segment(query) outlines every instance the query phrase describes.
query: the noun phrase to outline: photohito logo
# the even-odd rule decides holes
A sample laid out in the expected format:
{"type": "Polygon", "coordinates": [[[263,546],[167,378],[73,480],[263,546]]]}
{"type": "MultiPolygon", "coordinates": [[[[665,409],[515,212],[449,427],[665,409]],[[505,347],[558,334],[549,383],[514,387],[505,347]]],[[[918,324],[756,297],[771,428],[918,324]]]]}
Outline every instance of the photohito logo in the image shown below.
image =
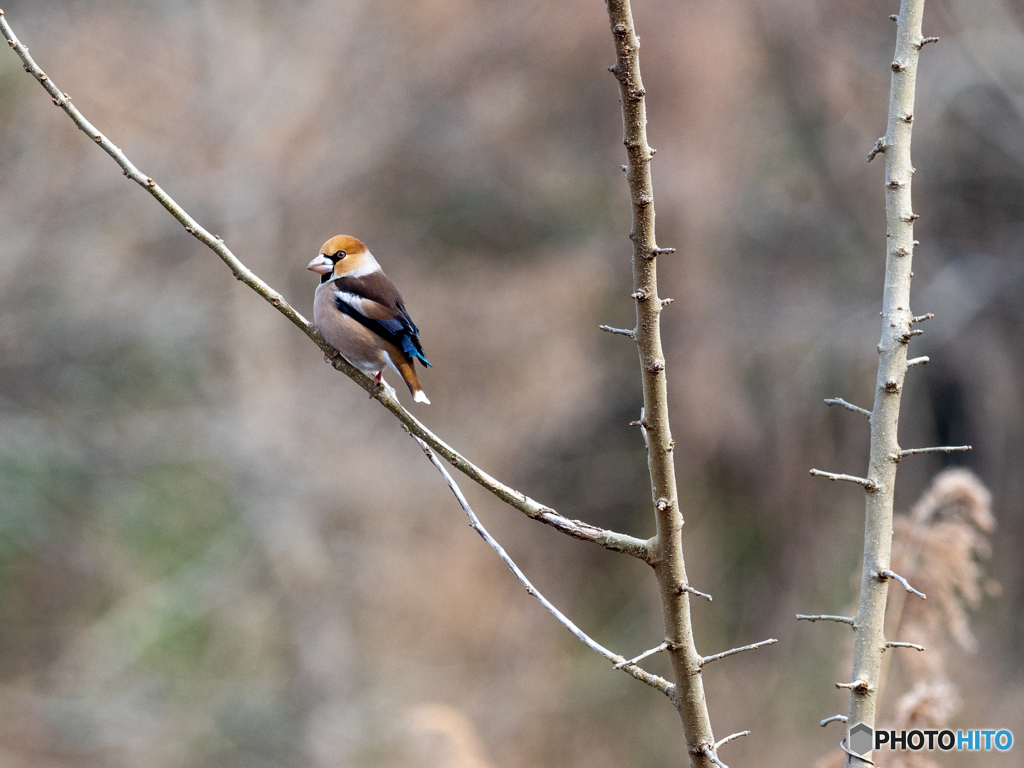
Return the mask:
{"type": "Polygon", "coordinates": [[[850,752],[863,757],[873,749],[907,750],[916,751],[924,750],[961,751],[1007,751],[1013,746],[1013,733],[1007,729],[977,729],[952,731],[948,729],[942,730],[874,730],[866,724],[858,723],[850,728],[848,748],[850,752]]]}

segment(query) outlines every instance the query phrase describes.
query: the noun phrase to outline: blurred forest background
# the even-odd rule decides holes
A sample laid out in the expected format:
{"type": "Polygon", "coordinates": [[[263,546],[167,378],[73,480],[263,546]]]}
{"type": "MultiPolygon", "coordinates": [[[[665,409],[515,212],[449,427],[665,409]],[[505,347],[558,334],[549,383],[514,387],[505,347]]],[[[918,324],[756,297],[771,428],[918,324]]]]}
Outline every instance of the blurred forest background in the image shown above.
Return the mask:
{"type": "MultiPolygon", "coordinates": [[[[441,478],[391,416],[322,362],[321,353],[133,184],[58,110],[9,50],[0,51],[0,764],[11,766],[527,768],[685,765],[679,718],[661,695],[610,669],[533,602],[471,529],[441,478]]],[[[8,21],[42,66],[92,122],[309,318],[316,278],[304,268],[325,239],[342,231],[365,240],[403,292],[433,366],[422,378],[433,403],[414,412],[486,470],[568,515],[643,537],[653,532],[645,454],[634,420],[642,403],[634,345],[596,326],[632,327],[629,214],[612,39],[602,2],[577,0],[5,0],[8,21]]],[[[885,233],[882,161],[864,162],[886,123],[895,2],[783,0],[635,0],[650,121],[659,244],[680,249],[660,262],[669,382],[690,581],[716,600],[693,603],[697,646],[705,655],[771,636],[780,644],[708,667],[706,689],[716,735],[752,728],[722,756],[733,766],[806,766],[837,747],[841,728],[816,722],[846,709],[849,633],[844,626],[796,623],[794,613],[844,613],[853,604],[862,548],[863,491],[809,477],[808,468],[863,474],[869,429],[860,417],[821,403],[836,395],[870,408],[877,360],[885,233]]],[[[944,466],[966,465],[991,489],[996,528],[985,597],[969,617],[978,650],[956,652],[946,671],[964,701],[953,727],[1007,727],[1024,737],[1024,399],[1024,6],[1014,0],[928,0],[924,33],[943,38],[923,52],[915,114],[916,313],[936,312],[910,350],[933,360],[907,375],[901,445],[974,444],[973,454],[908,457],[900,466],[897,509],[905,514],[944,466]]],[[[654,646],[664,637],[654,580],[644,564],[556,534],[464,483],[479,515],[543,591],[597,640],[626,655],[654,646]]],[[[943,766],[1012,765],[1013,753],[937,757],[943,766]]],[[[893,718],[899,675],[884,698],[882,720],[893,718]]]]}

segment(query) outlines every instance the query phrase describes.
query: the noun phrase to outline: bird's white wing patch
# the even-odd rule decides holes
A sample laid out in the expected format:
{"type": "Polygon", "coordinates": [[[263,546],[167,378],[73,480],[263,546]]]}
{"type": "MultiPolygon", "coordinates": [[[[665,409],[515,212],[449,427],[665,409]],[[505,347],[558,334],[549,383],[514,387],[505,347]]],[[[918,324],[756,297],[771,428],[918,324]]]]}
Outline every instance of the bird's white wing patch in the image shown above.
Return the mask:
{"type": "Polygon", "coordinates": [[[367,310],[368,300],[354,293],[342,291],[335,291],[335,297],[357,311],[365,317],[369,317],[367,310]]]}

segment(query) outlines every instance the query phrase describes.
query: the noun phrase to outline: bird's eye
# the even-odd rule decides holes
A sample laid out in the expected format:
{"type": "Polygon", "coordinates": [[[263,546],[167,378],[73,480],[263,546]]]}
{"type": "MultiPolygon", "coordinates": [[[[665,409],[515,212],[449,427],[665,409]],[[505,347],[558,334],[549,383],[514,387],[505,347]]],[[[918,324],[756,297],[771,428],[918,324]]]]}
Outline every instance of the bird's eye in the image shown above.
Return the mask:
{"type": "Polygon", "coordinates": [[[345,258],[347,254],[344,250],[340,250],[335,254],[334,258],[337,260],[340,260],[345,258]]]}

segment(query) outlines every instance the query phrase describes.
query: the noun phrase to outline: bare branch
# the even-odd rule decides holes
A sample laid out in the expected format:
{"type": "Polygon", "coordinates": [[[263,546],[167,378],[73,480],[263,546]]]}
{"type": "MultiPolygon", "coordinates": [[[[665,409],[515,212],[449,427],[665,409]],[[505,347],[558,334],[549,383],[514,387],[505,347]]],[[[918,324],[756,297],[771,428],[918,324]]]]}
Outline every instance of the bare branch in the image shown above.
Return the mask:
{"type": "Polygon", "coordinates": [[[700,665],[702,667],[707,664],[735,654],[756,649],[764,646],[776,644],[778,639],[768,639],[763,641],[740,647],[734,648],[724,652],[700,658],[700,665]]]}
{"type": "Polygon", "coordinates": [[[846,747],[845,738],[839,744],[840,747],[848,756],[868,765],[874,766],[876,764],[871,760],[852,752],[846,747]]]}
{"type": "Polygon", "coordinates": [[[824,477],[834,482],[838,480],[850,482],[860,485],[865,488],[866,491],[871,492],[877,490],[876,484],[869,479],[848,475],[830,473],[815,469],[811,469],[809,474],[820,477],[824,477]]]}
{"type": "Polygon", "coordinates": [[[922,599],[926,599],[926,595],[918,590],[912,587],[906,579],[890,570],[886,569],[879,571],[878,576],[879,579],[884,581],[890,579],[896,580],[904,587],[906,591],[914,594],[918,596],[922,599]]]}
{"type": "Polygon", "coordinates": [[[697,590],[688,585],[679,585],[676,589],[678,594],[689,593],[704,598],[709,602],[713,602],[713,597],[709,594],[697,590]]]}
{"type": "MultiPolygon", "coordinates": [[[[914,316],[911,321],[911,322],[915,324],[923,322],[934,318],[934,313],[929,313],[919,316],[914,316]]],[[[915,240],[915,245],[919,244],[915,240]]]]}
{"type": "Polygon", "coordinates": [[[871,162],[877,155],[886,151],[887,146],[885,143],[885,138],[881,137],[876,142],[868,157],[868,162],[871,162]]]}
{"type": "Polygon", "coordinates": [[[810,615],[796,614],[796,620],[805,620],[810,622],[823,621],[828,621],[847,624],[855,628],[855,619],[851,617],[840,616],[836,615],[810,615]]]}
{"type": "Polygon", "coordinates": [[[705,744],[700,747],[699,752],[705,756],[719,768],[728,768],[716,755],[713,747],[705,744]]]}
{"type": "Polygon", "coordinates": [[[612,334],[626,336],[632,339],[635,339],[635,331],[615,328],[607,325],[600,325],[599,329],[612,334]]]}
{"type": "Polygon", "coordinates": [[[887,641],[884,648],[911,648],[921,652],[925,651],[925,647],[921,645],[909,642],[887,641]]]}
{"type": "Polygon", "coordinates": [[[840,398],[831,398],[823,400],[828,406],[838,405],[856,413],[858,413],[870,420],[871,416],[871,411],[852,404],[840,398]]]}
{"type": "Polygon", "coordinates": [[[667,649],[669,645],[668,641],[663,641],[660,645],[642,653],[632,659],[619,662],[613,665],[613,669],[619,669],[627,665],[634,664],[634,665],[640,661],[667,649]]]}
{"type": "Polygon", "coordinates": [[[848,719],[846,715],[838,714],[833,716],[826,718],[820,721],[820,726],[823,727],[827,726],[830,722],[847,722],[848,719]]]}
{"type": "MultiPolygon", "coordinates": [[[[924,0],[900,0],[895,49],[890,76],[890,95],[885,145],[884,189],[886,213],[885,273],[883,282],[882,317],[875,395],[872,410],[869,463],[871,482],[876,492],[866,494],[863,556],[851,679],[856,682],[843,686],[851,689],[848,703],[847,740],[851,724],[863,723],[874,729],[878,700],[888,590],[878,588],[877,578],[890,571],[894,493],[899,456],[898,431],[904,379],[909,366],[926,362],[927,358],[908,361],[908,343],[918,331],[911,329],[911,281],[913,276],[914,224],[917,218],[912,205],[912,181],[915,173],[910,152],[915,110],[915,89],[919,63],[924,0]]],[[[871,762],[847,751],[845,767],[871,762]]]]}
{"type": "Polygon", "coordinates": [[[645,540],[609,531],[575,520],[570,520],[492,477],[449,446],[400,405],[391,388],[379,387],[338,354],[324,339],[315,326],[290,306],[283,296],[251,271],[234,255],[221,239],[208,232],[152,179],[141,172],[120,149],[90,123],[37,65],[26,48],[16,37],[4,17],[0,15],[0,29],[24,64],[26,71],[35,77],[67,115],[121,167],[124,174],[148,192],[181,223],[187,232],[215,252],[241,281],[260,295],[293,323],[321,349],[334,368],[348,376],[401,421],[414,435],[423,440],[457,469],[512,507],[574,538],[595,543],[607,549],[632,555],[647,562],[651,562],[651,554],[645,540]]]}
{"type": "Polygon", "coordinates": [[[920,365],[927,364],[930,360],[930,358],[926,356],[922,356],[908,360],[906,364],[907,368],[912,367],[916,365],[920,365]]]}
{"type": "Polygon", "coordinates": [[[649,452],[649,446],[650,448],[648,433],[648,426],[645,417],[645,408],[641,406],[640,419],[635,422],[631,422],[629,426],[640,426],[642,437],[646,448],[649,452]]]}
{"type": "Polygon", "coordinates": [[[930,453],[941,453],[964,452],[972,450],[972,446],[968,445],[962,446],[948,446],[921,448],[901,450],[898,455],[902,457],[919,454],[930,453]]]}
{"type": "Polygon", "coordinates": [[[733,740],[738,738],[750,735],[750,730],[745,730],[740,732],[734,733],[720,740],[714,745],[713,749],[717,752],[720,747],[733,740]]]}
{"type": "Polygon", "coordinates": [[[860,692],[867,692],[873,689],[872,688],[869,683],[861,679],[857,679],[850,683],[835,683],[835,687],[843,689],[849,689],[860,692]]]}
{"type": "Polygon", "coordinates": [[[702,663],[693,641],[689,592],[678,587],[689,583],[686,573],[680,533],[682,522],[673,457],[673,445],[669,418],[665,356],[661,341],[660,316],[664,305],[658,294],[656,249],[654,196],[650,165],[652,153],[646,130],[647,120],[645,94],[639,63],[640,43],[635,31],[629,0],[605,0],[617,59],[611,70],[618,81],[632,218],[631,226],[633,289],[636,317],[635,329],[643,392],[643,418],[656,528],[650,551],[660,589],[666,638],[671,644],[668,651],[678,691],[675,698],[693,768],[711,768],[699,755],[712,759],[714,750],[703,750],[714,742],[701,676],[692,673],[702,663]]]}
{"type": "Polygon", "coordinates": [[[937,36],[928,37],[922,38],[919,42],[914,45],[919,50],[928,44],[937,42],[941,39],[937,36]]]}
{"type": "Polygon", "coordinates": [[[482,525],[469,504],[455,480],[424,440],[412,435],[427,457],[443,476],[463,509],[469,518],[471,526],[499,556],[529,593],[539,601],[559,622],[588,647],[613,663],[613,669],[622,669],[635,678],[673,698],[675,686],[664,679],[640,669],[634,662],[627,662],[622,656],[612,652],[592,639],[563,614],[539,592],[501,546],[482,525]]]}

